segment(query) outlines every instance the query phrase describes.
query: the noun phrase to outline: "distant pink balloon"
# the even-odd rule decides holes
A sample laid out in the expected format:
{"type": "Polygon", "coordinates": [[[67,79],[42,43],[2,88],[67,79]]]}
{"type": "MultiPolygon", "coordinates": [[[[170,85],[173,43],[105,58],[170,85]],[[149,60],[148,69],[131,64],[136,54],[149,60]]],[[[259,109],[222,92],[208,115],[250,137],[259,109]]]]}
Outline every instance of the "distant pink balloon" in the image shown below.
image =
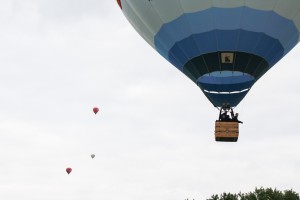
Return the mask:
{"type": "Polygon", "coordinates": [[[93,110],[94,113],[97,114],[99,110],[99,108],[98,107],[94,107],[93,110]]]}
{"type": "Polygon", "coordinates": [[[66,171],[69,175],[71,173],[72,169],[73,168],[66,168],[66,171]]]}

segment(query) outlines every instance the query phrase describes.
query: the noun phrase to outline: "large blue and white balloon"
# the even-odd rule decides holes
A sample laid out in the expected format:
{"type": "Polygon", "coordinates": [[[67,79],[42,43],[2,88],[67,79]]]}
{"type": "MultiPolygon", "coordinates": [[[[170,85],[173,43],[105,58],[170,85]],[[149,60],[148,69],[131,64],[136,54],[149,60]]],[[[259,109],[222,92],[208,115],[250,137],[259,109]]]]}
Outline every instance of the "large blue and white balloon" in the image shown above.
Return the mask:
{"type": "Polygon", "coordinates": [[[299,42],[300,18],[300,0],[117,0],[125,16],[141,36],[166,59],[198,85],[214,106],[218,107],[227,102],[232,106],[237,106],[257,80],[263,75],[292,49],[299,42]]]}

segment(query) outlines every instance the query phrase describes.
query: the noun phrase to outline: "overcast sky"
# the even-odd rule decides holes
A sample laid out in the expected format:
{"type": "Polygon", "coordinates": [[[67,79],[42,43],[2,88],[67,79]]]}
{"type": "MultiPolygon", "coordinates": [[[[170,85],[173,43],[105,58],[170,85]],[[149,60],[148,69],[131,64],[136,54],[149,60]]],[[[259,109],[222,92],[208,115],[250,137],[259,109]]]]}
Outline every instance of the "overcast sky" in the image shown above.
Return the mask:
{"type": "Polygon", "coordinates": [[[198,200],[209,198],[212,194],[226,192],[249,192],[260,186],[276,188],[281,190],[290,189],[300,192],[300,157],[299,153],[300,131],[300,87],[299,69],[300,57],[300,48],[295,48],[272,69],[259,80],[236,110],[244,124],[240,126],[240,137],[238,143],[218,143],[214,141],[214,122],[218,115],[218,111],[205,97],[197,86],[151,48],[134,30],[124,17],[115,0],[0,0],[0,200],[94,200],[98,199],[113,200],[183,200],[187,198],[198,200]],[[96,116],[92,111],[93,106],[97,106],[101,109],[96,116]],[[66,167],[72,167],[73,171],[69,176],[65,171],[66,167]],[[96,154],[95,159],[91,159],[90,153],[96,154]]]}

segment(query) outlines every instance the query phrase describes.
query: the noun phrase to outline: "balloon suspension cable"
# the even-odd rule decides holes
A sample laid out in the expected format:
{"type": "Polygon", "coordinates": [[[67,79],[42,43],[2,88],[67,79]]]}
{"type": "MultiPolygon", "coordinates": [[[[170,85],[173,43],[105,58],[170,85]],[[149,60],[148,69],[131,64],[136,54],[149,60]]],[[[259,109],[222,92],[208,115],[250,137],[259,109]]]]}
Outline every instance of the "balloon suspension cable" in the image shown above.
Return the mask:
{"type": "Polygon", "coordinates": [[[219,111],[220,110],[223,110],[221,109],[225,110],[229,110],[227,111],[232,110],[236,107],[229,106],[231,105],[228,103],[224,103],[221,107],[217,107],[219,111]]]}

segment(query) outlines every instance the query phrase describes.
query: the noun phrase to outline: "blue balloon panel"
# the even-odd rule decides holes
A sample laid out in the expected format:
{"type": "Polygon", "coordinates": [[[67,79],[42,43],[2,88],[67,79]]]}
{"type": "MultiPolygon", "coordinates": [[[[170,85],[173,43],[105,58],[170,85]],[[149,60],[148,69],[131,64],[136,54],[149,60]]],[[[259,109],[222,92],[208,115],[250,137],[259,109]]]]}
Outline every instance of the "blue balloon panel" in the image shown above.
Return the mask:
{"type": "Polygon", "coordinates": [[[197,56],[213,52],[226,51],[235,51],[248,53],[256,55],[263,58],[270,64],[276,62],[281,59],[284,55],[284,49],[282,45],[276,40],[262,33],[251,32],[242,30],[231,30],[227,31],[219,30],[214,30],[209,32],[193,35],[189,37],[177,42],[169,51],[168,60],[176,67],[181,71],[186,63],[191,59],[197,56]]]}
{"type": "MultiPolygon", "coordinates": [[[[176,19],[163,25],[159,31],[155,36],[155,45],[157,50],[160,51],[164,48],[168,52],[177,42],[196,34],[200,34],[216,30],[232,31],[233,30],[242,30],[257,33],[262,33],[271,38],[278,41],[284,47],[284,54],[290,51],[292,47],[298,43],[299,33],[293,21],[285,18],[272,11],[268,11],[258,10],[246,7],[238,7],[236,8],[211,8],[203,11],[192,13],[187,13],[176,19]],[[189,24],[188,28],[183,28],[185,24],[189,24]]],[[[207,42],[219,41],[217,35],[212,35],[212,40],[207,42]]],[[[212,52],[220,51],[219,46],[210,51],[212,52]]],[[[240,41],[239,37],[235,37],[236,41],[240,41]]],[[[232,42],[231,48],[236,48],[232,42]]],[[[163,55],[167,55],[167,52],[164,52],[163,55]]],[[[211,48],[211,43],[208,47],[211,48]]],[[[207,51],[202,53],[208,53],[207,51]]]]}

